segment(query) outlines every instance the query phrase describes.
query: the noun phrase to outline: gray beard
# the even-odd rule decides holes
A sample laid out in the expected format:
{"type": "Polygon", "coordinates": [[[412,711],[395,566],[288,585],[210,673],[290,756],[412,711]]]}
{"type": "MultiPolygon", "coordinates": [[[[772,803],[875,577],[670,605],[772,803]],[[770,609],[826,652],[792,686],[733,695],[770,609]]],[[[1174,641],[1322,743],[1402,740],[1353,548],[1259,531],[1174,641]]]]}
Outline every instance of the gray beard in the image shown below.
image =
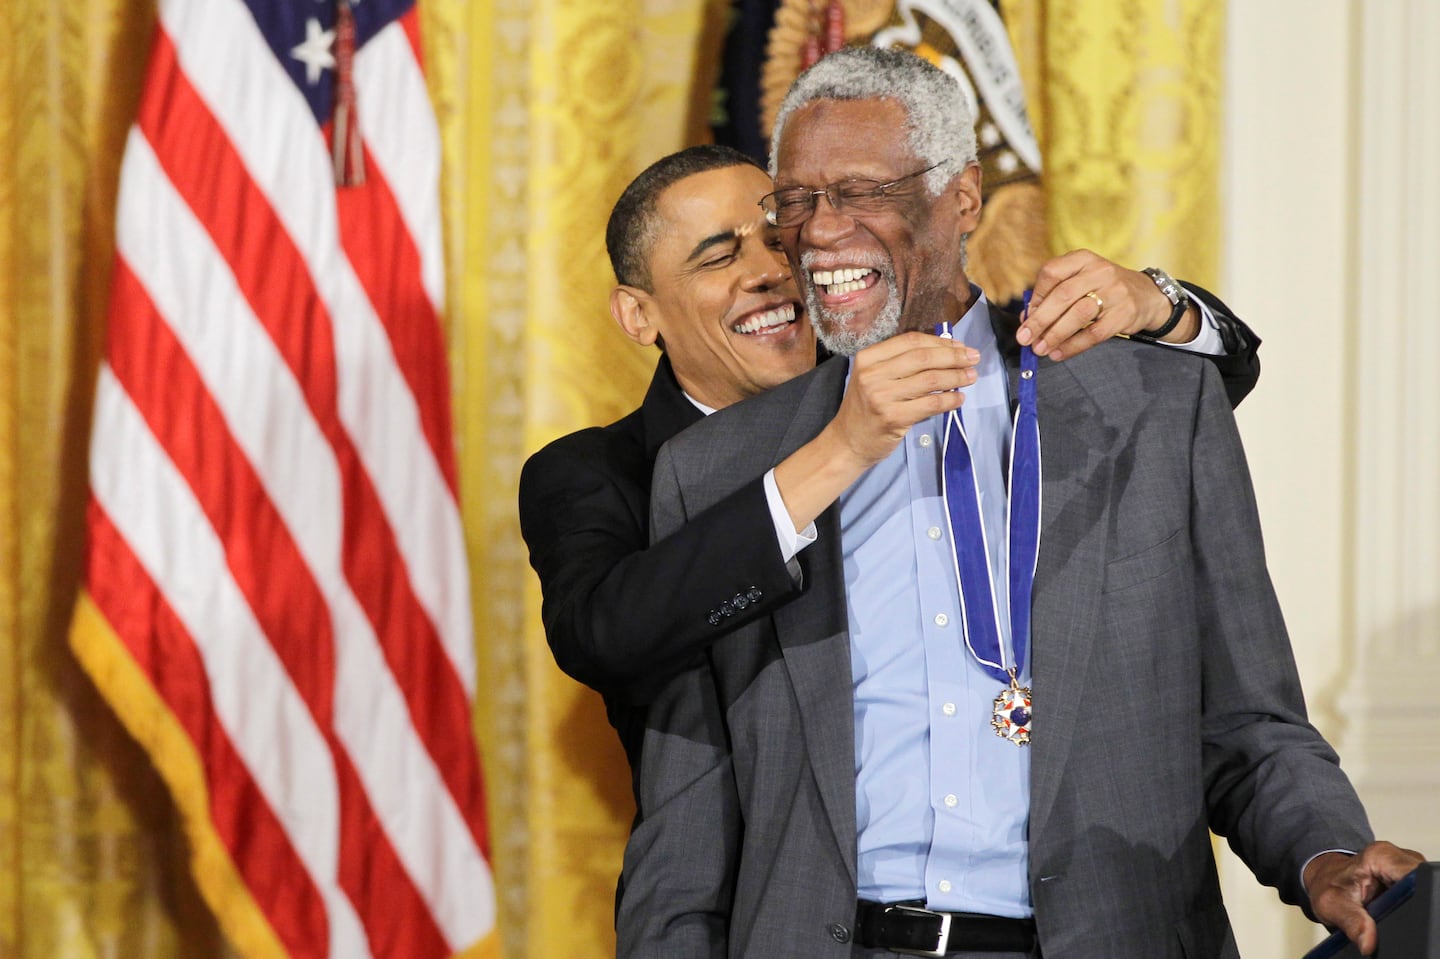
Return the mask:
{"type": "Polygon", "coordinates": [[[807,269],[804,281],[807,308],[818,339],[830,354],[850,356],[865,348],[895,336],[900,332],[901,303],[893,273],[886,268],[881,270],[881,276],[888,289],[888,296],[881,310],[869,327],[862,331],[853,330],[846,324],[854,315],[854,311],[829,311],[820,305],[817,292],[807,269]]]}

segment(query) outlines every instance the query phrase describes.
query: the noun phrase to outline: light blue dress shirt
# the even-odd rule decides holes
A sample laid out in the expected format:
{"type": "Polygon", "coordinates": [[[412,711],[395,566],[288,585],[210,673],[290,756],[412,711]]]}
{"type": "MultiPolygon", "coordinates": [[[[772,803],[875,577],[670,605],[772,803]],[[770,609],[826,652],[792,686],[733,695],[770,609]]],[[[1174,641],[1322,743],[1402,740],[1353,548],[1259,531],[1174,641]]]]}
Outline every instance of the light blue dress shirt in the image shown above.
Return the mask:
{"type": "MultiPolygon", "coordinates": [[[[990,724],[992,701],[1004,685],[981,670],[965,646],[949,529],[941,494],[944,418],[936,417],[914,426],[892,455],[871,469],[841,497],[842,540],[854,683],[859,890],[862,898],[885,902],[920,899],[937,909],[1019,917],[1033,914],[1027,883],[1028,857],[1029,751],[997,737],[990,724]]],[[[978,382],[967,389],[963,413],[980,487],[981,505],[998,599],[1006,597],[1005,478],[1011,423],[1006,374],[990,325],[986,299],[981,295],[956,327],[954,337],[981,352],[978,382]]],[[[1009,644],[1009,617],[1001,616],[1002,640],[1009,644]]]]}

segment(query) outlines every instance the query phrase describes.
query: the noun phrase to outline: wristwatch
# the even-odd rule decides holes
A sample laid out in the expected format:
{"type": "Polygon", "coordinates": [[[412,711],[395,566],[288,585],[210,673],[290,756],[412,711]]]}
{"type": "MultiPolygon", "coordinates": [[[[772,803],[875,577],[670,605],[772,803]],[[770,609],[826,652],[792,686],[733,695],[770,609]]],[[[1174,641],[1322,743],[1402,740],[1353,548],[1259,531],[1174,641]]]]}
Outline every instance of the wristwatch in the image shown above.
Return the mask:
{"type": "Polygon", "coordinates": [[[1172,304],[1172,309],[1168,319],[1160,328],[1153,330],[1141,330],[1131,334],[1131,338],[1151,341],[1158,340],[1175,329],[1188,308],[1189,302],[1189,293],[1180,284],[1164,271],[1154,267],[1147,267],[1142,270],[1156,285],[1172,304]]]}

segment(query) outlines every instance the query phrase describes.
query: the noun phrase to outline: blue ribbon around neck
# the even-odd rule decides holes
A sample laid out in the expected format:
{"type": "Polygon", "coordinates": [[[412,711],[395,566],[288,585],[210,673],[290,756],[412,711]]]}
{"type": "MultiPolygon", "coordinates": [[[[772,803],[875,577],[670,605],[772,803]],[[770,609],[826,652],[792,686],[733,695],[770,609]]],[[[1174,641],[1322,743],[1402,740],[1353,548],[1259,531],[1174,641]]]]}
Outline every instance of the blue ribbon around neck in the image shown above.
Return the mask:
{"type": "MultiPolygon", "coordinates": [[[[1038,556],[1041,490],[1041,452],[1036,400],[1036,358],[1030,347],[1022,347],[1018,410],[1012,427],[1007,504],[1009,610],[1012,650],[1007,652],[1001,639],[998,605],[980,509],[979,490],[960,410],[948,413],[944,445],[942,493],[951,527],[956,573],[961,598],[967,647],[986,673],[1005,683],[1018,679],[1024,668],[1028,644],[1034,575],[1038,556]]],[[[936,325],[936,334],[950,338],[948,322],[936,325]]],[[[1028,313],[1029,292],[1024,299],[1028,313]]]]}

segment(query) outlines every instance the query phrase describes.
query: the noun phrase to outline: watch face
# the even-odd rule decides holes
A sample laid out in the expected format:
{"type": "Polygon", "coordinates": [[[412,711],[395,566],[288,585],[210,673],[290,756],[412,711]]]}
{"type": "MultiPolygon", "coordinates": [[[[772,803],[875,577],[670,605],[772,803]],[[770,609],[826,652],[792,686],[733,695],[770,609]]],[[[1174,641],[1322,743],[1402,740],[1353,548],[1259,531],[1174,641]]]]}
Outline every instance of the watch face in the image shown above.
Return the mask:
{"type": "Polygon", "coordinates": [[[1187,296],[1183,288],[1171,277],[1163,271],[1157,268],[1149,267],[1141,271],[1148,275],[1166,297],[1171,301],[1172,305],[1177,306],[1186,300],[1187,296]]]}
{"type": "Polygon", "coordinates": [[[1176,327],[1188,307],[1189,294],[1183,287],[1165,272],[1157,268],[1147,267],[1141,271],[1150,277],[1173,306],[1167,321],[1155,330],[1137,331],[1131,337],[1149,341],[1154,341],[1164,336],[1176,327]]]}

